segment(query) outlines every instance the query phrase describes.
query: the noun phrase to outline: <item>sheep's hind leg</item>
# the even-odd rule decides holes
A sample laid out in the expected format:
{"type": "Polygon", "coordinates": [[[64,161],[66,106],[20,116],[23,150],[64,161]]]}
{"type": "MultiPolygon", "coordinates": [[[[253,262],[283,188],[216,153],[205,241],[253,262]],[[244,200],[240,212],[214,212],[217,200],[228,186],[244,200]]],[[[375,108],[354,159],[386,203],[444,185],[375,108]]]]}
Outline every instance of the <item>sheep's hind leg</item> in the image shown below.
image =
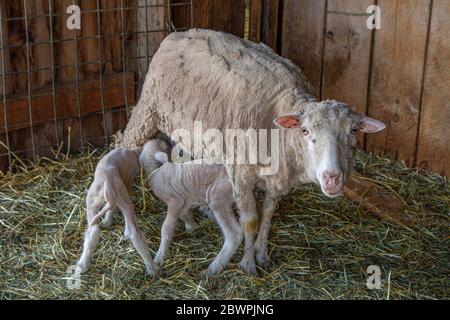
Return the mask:
{"type": "Polygon", "coordinates": [[[137,219],[133,207],[131,200],[128,196],[128,194],[121,193],[119,197],[117,204],[119,208],[124,216],[125,221],[126,225],[126,231],[128,237],[131,241],[136,250],[143,260],[147,270],[150,275],[153,276],[158,272],[158,267],[150,255],[146,240],[138,225],[137,219]]]}
{"type": "Polygon", "coordinates": [[[98,224],[90,224],[97,213],[101,205],[102,202],[91,199],[88,195],[87,204],[87,219],[88,227],[86,231],[84,236],[83,251],[81,256],[77,263],[77,267],[80,267],[81,272],[85,272],[89,267],[91,258],[94,253],[99,241],[100,235],[100,229],[98,224]]]}

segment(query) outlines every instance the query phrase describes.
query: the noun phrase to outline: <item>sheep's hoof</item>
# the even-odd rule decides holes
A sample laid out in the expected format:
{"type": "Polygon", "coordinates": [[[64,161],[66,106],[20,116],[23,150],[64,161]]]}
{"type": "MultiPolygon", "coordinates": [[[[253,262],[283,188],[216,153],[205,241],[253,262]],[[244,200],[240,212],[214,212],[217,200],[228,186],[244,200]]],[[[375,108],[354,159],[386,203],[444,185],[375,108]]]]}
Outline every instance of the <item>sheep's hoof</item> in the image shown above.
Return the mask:
{"type": "Polygon", "coordinates": [[[239,264],[240,267],[246,274],[257,277],[258,275],[255,264],[247,260],[242,260],[239,264]]]}
{"type": "Polygon", "coordinates": [[[267,251],[262,251],[264,252],[257,252],[256,256],[256,260],[257,264],[261,267],[268,267],[270,263],[270,259],[267,253],[267,251]]]}

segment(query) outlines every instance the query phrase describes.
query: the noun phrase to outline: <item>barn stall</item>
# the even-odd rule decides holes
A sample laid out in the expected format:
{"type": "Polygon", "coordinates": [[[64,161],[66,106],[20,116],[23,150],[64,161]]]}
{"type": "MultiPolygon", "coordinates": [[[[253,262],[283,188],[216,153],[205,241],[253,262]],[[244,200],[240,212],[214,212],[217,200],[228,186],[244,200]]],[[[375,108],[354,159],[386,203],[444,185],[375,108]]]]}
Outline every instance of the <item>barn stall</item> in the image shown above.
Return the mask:
{"type": "MultiPolygon", "coordinates": [[[[445,298],[448,266],[448,214],[450,206],[450,192],[447,181],[450,165],[449,123],[450,119],[450,45],[447,35],[450,9],[446,0],[383,1],[241,0],[170,1],[158,0],[31,0],[11,2],[0,0],[1,40],[0,175],[0,289],[2,299],[19,298],[210,298],[307,298],[311,299],[348,298],[372,299],[445,298]],[[104,232],[90,271],[82,277],[81,290],[67,288],[68,270],[80,253],[85,221],[85,196],[98,160],[110,146],[114,132],[125,127],[131,109],[138,99],[150,61],[159,44],[169,32],[182,31],[193,27],[215,29],[266,44],[301,67],[319,98],[343,100],[356,110],[386,122],[387,130],[372,136],[359,136],[356,157],[357,176],[346,186],[346,196],[335,200],[325,198],[316,187],[309,185],[299,188],[283,199],[275,215],[270,238],[271,267],[260,269],[260,278],[248,277],[238,269],[237,257],[226,271],[212,279],[204,276],[203,271],[220,248],[222,239],[214,222],[202,219],[201,228],[191,235],[179,231],[160,279],[146,277],[139,257],[124,239],[122,226],[118,222],[110,232],[104,232]],[[373,3],[381,8],[382,29],[367,29],[367,9],[373,3]],[[382,289],[369,290],[366,285],[370,265],[381,267],[382,289]],[[75,4],[81,8],[81,30],[69,30],[67,7],[75,4]]],[[[145,186],[142,176],[134,185],[133,200],[153,256],[159,243],[160,228],[166,209],[145,186]]]]}

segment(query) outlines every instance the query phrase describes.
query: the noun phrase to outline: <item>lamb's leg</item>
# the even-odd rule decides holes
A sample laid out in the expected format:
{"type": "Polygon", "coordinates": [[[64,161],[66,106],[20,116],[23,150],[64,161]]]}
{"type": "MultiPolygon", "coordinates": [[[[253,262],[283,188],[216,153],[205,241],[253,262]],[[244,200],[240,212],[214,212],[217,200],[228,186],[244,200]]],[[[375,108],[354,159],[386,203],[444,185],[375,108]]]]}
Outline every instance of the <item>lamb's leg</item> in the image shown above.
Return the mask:
{"type": "Polygon", "coordinates": [[[228,264],[230,260],[237,250],[243,239],[243,233],[242,229],[240,225],[235,218],[232,205],[231,207],[225,208],[214,208],[214,214],[219,225],[223,233],[224,237],[224,242],[223,246],[221,250],[217,256],[208,268],[208,274],[213,275],[218,273],[222,271],[228,264]]]}
{"type": "Polygon", "coordinates": [[[185,210],[181,216],[180,215],[181,220],[185,223],[185,229],[188,233],[192,232],[199,227],[198,226],[198,225],[194,218],[193,214],[193,210],[189,209],[190,210],[185,210]]]}
{"type": "Polygon", "coordinates": [[[270,229],[271,224],[271,220],[274,212],[279,201],[279,198],[271,196],[268,192],[266,194],[263,202],[262,215],[258,237],[255,244],[256,252],[256,259],[257,263],[261,266],[266,266],[269,260],[267,250],[268,237],[270,229]]]}
{"type": "Polygon", "coordinates": [[[160,246],[157,253],[155,257],[155,261],[160,266],[163,264],[164,260],[167,255],[169,247],[174,235],[177,222],[180,215],[180,211],[182,210],[182,206],[177,203],[168,203],[168,212],[164,222],[161,229],[161,241],[160,246]]]}
{"type": "Polygon", "coordinates": [[[89,268],[91,258],[94,253],[99,241],[100,233],[100,229],[98,224],[90,224],[95,216],[103,203],[98,200],[99,199],[95,200],[88,195],[86,202],[87,208],[87,219],[88,227],[86,231],[84,236],[83,251],[81,256],[77,263],[77,267],[80,267],[81,272],[85,272],[89,268]]]}
{"type": "Polygon", "coordinates": [[[117,206],[118,206],[124,216],[125,221],[126,225],[126,231],[128,237],[131,241],[136,250],[143,260],[145,265],[148,272],[151,276],[155,275],[158,271],[158,267],[153,260],[151,256],[147,245],[146,240],[138,225],[137,219],[134,210],[132,202],[128,195],[125,188],[124,188],[118,196],[117,206]]]}
{"type": "Polygon", "coordinates": [[[107,228],[111,227],[111,226],[113,222],[113,216],[114,210],[109,210],[105,215],[105,216],[102,223],[103,227],[107,228]]]}

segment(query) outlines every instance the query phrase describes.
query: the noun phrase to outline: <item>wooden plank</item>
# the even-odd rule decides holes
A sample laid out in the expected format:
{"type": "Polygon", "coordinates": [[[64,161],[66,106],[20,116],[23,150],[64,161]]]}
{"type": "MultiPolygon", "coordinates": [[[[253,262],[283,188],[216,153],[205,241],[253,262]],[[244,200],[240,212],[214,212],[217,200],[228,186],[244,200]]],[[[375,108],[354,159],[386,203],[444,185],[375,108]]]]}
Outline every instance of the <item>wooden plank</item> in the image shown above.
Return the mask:
{"type": "MultiPolygon", "coordinates": [[[[13,23],[10,23],[8,29],[9,47],[10,45],[11,72],[16,73],[6,78],[12,86],[11,93],[25,92],[27,89],[27,54],[25,34],[25,25],[24,20],[17,20],[13,23]]],[[[7,7],[8,17],[23,17],[24,15],[23,1],[7,1],[7,7]]]]}
{"type": "Polygon", "coordinates": [[[396,195],[389,190],[377,184],[372,180],[361,175],[355,172],[346,183],[344,187],[344,192],[351,200],[360,203],[358,204],[372,213],[378,218],[383,219],[390,220],[397,223],[408,225],[414,225],[414,219],[405,212],[406,203],[396,195]]]}
{"type": "Polygon", "coordinates": [[[379,4],[382,14],[382,29],[376,31],[371,85],[368,114],[372,117],[380,120],[386,123],[386,130],[379,133],[367,136],[367,149],[372,152],[393,154],[395,158],[403,160],[409,165],[413,165],[416,146],[422,82],[430,4],[430,0],[413,0],[409,1],[395,0],[380,0],[379,4]]]}
{"type": "Polygon", "coordinates": [[[278,15],[279,17],[280,0],[264,0],[264,4],[262,22],[261,41],[265,43],[274,50],[277,51],[278,40],[279,34],[279,22],[278,15]]]}
{"type": "Polygon", "coordinates": [[[432,170],[443,175],[450,176],[450,75],[450,39],[448,33],[450,29],[450,7],[447,0],[433,0],[430,35],[426,65],[422,108],[418,143],[417,160],[418,165],[432,170]]]}
{"type": "Polygon", "coordinates": [[[103,37],[104,73],[107,74],[111,74],[115,72],[120,72],[122,68],[121,55],[121,11],[116,9],[120,8],[120,0],[101,0],[100,5],[102,10],[101,17],[102,22],[101,27],[101,33],[105,36],[103,37]]]}
{"type": "MultiPolygon", "coordinates": [[[[341,101],[352,107],[354,111],[365,113],[368,84],[371,47],[371,39],[372,31],[368,29],[366,23],[368,16],[365,15],[368,6],[374,4],[375,0],[328,0],[328,11],[325,36],[324,61],[322,87],[322,95],[324,99],[333,99],[341,101]]],[[[358,146],[363,146],[363,137],[359,135],[358,140],[358,146]]]]}
{"type": "Polygon", "coordinates": [[[81,62],[89,64],[83,65],[84,74],[87,76],[98,75],[99,71],[99,64],[94,62],[99,62],[100,53],[100,49],[98,44],[98,40],[96,37],[99,33],[97,26],[97,12],[83,12],[86,11],[93,11],[97,10],[97,5],[96,1],[88,0],[81,0],[80,4],[82,12],[81,17],[82,26],[81,33],[82,37],[89,37],[89,39],[80,40],[81,62]]]}
{"type": "Polygon", "coordinates": [[[209,27],[211,23],[210,21],[211,17],[211,1],[213,0],[193,0],[193,7],[194,23],[194,27],[198,28],[202,28],[204,29],[209,27]]]}
{"type": "Polygon", "coordinates": [[[324,26],[326,14],[325,12],[326,6],[326,0],[284,0],[283,18],[282,55],[291,60],[298,65],[314,88],[317,96],[319,97],[320,89],[322,67],[323,42],[324,26]]]}
{"type": "Polygon", "coordinates": [[[245,1],[239,0],[213,0],[212,3],[211,20],[210,28],[214,30],[222,31],[230,33],[240,37],[244,36],[245,7],[245,1]]]}
{"type": "MultiPolygon", "coordinates": [[[[164,6],[164,0],[154,0],[150,1],[146,0],[139,0],[139,6],[152,5],[161,5],[161,7],[151,7],[139,9],[137,13],[137,29],[138,33],[137,37],[136,56],[140,57],[136,62],[137,67],[136,68],[139,86],[139,88],[144,81],[148,70],[148,67],[152,57],[157,50],[161,42],[166,35],[166,31],[160,31],[154,32],[157,30],[164,30],[166,21],[166,10],[164,6]]],[[[139,91],[137,95],[141,95],[139,91]]]]}
{"type": "MultiPolygon", "coordinates": [[[[77,61],[77,53],[78,51],[75,45],[75,41],[76,31],[68,29],[66,23],[69,16],[66,11],[69,6],[73,4],[78,5],[79,1],[69,0],[61,0],[59,1],[54,1],[55,12],[61,14],[56,17],[55,34],[55,38],[58,40],[66,40],[64,41],[59,41],[56,47],[56,60],[58,66],[68,66],[66,67],[59,67],[57,70],[57,81],[60,82],[73,81],[76,77],[76,69],[75,65],[77,61]]],[[[79,78],[82,79],[82,70],[80,67],[79,78]]]]}
{"type": "Polygon", "coordinates": [[[35,89],[40,88],[52,82],[51,63],[51,51],[49,26],[47,17],[42,17],[48,14],[48,0],[34,0],[32,1],[27,1],[28,28],[30,36],[29,38],[30,42],[34,43],[41,42],[38,44],[30,45],[30,63],[32,69],[48,69],[35,72],[32,75],[32,88],[35,89]],[[34,17],[31,20],[30,17],[34,17]]]}
{"type": "MultiPolygon", "coordinates": [[[[182,30],[186,30],[191,28],[191,10],[190,6],[186,0],[171,0],[171,8],[170,6],[172,22],[174,26],[177,31],[182,30]]],[[[196,2],[197,6],[200,2],[196,2]]]]}
{"type": "MultiPolygon", "coordinates": [[[[104,106],[106,110],[125,105],[125,101],[123,85],[123,74],[115,74],[104,79],[104,106]]],[[[58,118],[63,118],[77,115],[77,98],[75,84],[60,86],[56,87],[56,103],[58,108],[57,112],[58,118]]],[[[100,99],[99,80],[95,79],[87,82],[80,83],[80,106],[82,115],[86,115],[93,112],[101,111],[100,99]]],[[[28,126],[28,99],[24,98],[8,102],[9,111],[7,116],[9,128],[14,129],[28,126]]],[[[52,97],[49,93],[48,95],[37,96],[32,99],[33,121],[35,123],[48,121],[54,118],[53,110],[48,107],[52,105],[52,97]]],[[[129,83],[127,90],[130,105],[135,102],[134,85],[134,73],[127,73],[127,83],[129,83]]],[[[4,124],[3,101],[0,104],[0,132],[4,132],[4,124]]]]}
{"type": "Polygon", "coordinates": [[[249,40],[256,42],[261,42],[262,21],[263,7],[263,0],[249,0],[250,2],[250,11],[249,16],[250,14],[249,20],[250,18],[249,27],[249,40]]]}
{"type": "MultiPolygon", "coordinates": [[[[0,76],[1,74],[0,81],[0,95],[7,94],[11,93],[13,89],[13,85],[11,77],[6,76],[5,81],[5,89],[3,83],[3,75],[12,71],[11,60],[10,49],[6,48],[4,49],[0,49],[0,76]],[[3,61],[5,62],[3,67],[3,61]]],[[[6,20],[8,12],[7,7],[7,0],[0,0],[0,9],[1,13],[2,21],[0,21],[2,29],[2,36],[3,36],[0,40],[3,46],[8,46],[9,29],[8,24],[6,20]]]]}

